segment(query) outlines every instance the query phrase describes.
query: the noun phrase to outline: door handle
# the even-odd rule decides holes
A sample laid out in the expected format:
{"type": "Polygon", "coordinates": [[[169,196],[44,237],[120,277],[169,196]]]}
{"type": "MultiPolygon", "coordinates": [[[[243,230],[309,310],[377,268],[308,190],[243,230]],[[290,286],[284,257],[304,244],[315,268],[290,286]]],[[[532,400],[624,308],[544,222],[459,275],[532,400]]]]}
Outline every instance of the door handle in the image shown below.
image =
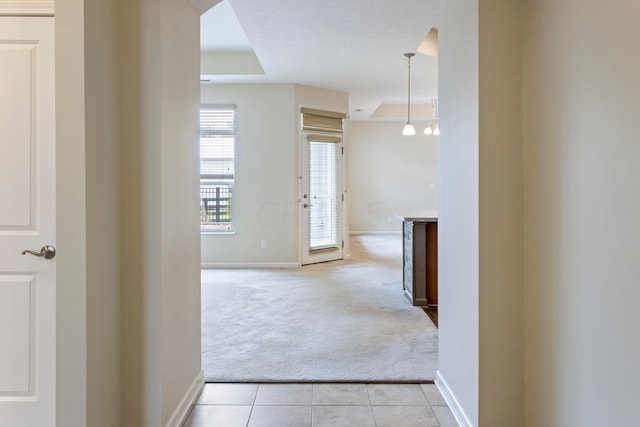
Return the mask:
{"type": "Polygon", "coordinates": [[[43,257],[46,259],[50,259],[54,258],[56,254],[56,250],[54,246],[49,245],[43,246],[39,252],[31,250],[24,250],[21,255],[30,254],[39,257],[43,257]]]}
{"type": "Polygon", "coordinates": [[[303,205],[304,208],[307,208],[313,206],[313,205],[305,203],[303,205]]]}

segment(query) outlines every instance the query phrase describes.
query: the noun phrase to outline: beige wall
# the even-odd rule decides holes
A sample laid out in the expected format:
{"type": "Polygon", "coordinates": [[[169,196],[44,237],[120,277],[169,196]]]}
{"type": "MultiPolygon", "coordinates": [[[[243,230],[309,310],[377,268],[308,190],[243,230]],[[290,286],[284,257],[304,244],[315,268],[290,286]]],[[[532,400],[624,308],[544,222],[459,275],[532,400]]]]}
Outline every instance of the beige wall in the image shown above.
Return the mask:
{"type": "Polygon", "coordinates": [[[123,426],[153,426],[166,424],[200,373],[199,260],[197,169],[197,122],[199,59],[198,45],[199,31],[199,16],[188,1],[153,0],[121,3],[119,19],[119,84],[122,155],[122,265],[123,273],[122,296],[122,386],[123,426]]]}
{"type": "MultiPolygon", "coordinates": [[[[348,111],[348,93],[346,92],[324,89],[299,84],[295,86],[295,100],[296,106],[301,106],[323,108],[328,110],[341,112],[346,114],[348,111]]],[[[296,109],[297,126],[299,126],[299,116],[296,109]]]]}
{"type": "Polygon", "coordinates": [[[640,6],[618,1],[614,7],[596,1],[559,3],[549,0],[532,0],[524,2],[451,0],[440,26],[440,94],[442,130],[440,154],[440,234],[449,236],[440,240],[440,373],[472,425],[581,426],[611,425],[630,426],[640,424],[636,407],[640,377],[634,374],[640,348],[637,328],[640,318],[634,304],[640,296],[640,275],[636,267],[640,197],[633,187],[640,177],[635,161],[640,158],[638,113],[640,57],[630,54],[640,33],[634,19],[640,6]],[[452,209],[462,207],[460,191],[471,202],[478,187],[478,266],[474,265],[475,213],[465,215],[452,209]],[[478,162],[478,179],[468,174],[478,162]],[[479,306],[476,322],[468,314],[479,306]],[[458,270],[453,270],[455,249],[458,270]],[[478,282],[471,276],[477,267],[478,282]],[[477,355],[473,353],[474,342],[478,343],[477,355]],[[477,160],[472,152],[477,143],[477,160]]]}
{"type": "Polygon", "coordinates": [[[479,173],[479,411],[479,426],[518,426],[523,424],[524,384],[523,245],[523,54],[522,50],[523,2],[511,0],[481,0],[479,4],[479,173]]]}
{"type": "Polygon", "coordinates": [[[87,377],[87,254],[85,132],[85,84],[84,4],[84,0],[57,0],[56,4],[55,33],[56,75],[56,246],[57,250],[56,263],[56,347],[56,423],[60,426],[78,427],[86,425],[87,414],[87,377]]]}
{"type": "Polygon", "coordinates": [[[349,220],[351,232],[393,232],[400,233],[402,225],[400,220],[394,217],[394,212],[405,213],[432,211],[437,213],[437,137],[421,134],[411,137],[401,136],[404,122],[384,121],[351,121],[348,125],[348,146],[346,158],[348,165],[348,180],[349,220]]]}
{"type": "Polygon", "coordinates": [[[199,100],[200,46],[199,15],[188,1],[162,0],[162,61],[160,67],[162,71],[161,129],[162,147],[161,197],[162,221],[162,258],[153,262],[153,268],[162,268],[162,326],[162,425],[166,425],[201,371],[200,267],[199,190],[199,100]],[[175,81],[183,82],[176,86],[175,81]]]}
{"type": "Polygon", "coordinates": [[[440,28],[440,86],[441,126],[439,168],[440,191],[439,206],[439,285],[440,293],[439,374],[442,384],[448,384],[469,424],[481,426],[517,426],[523,423],[524,378],[523,373],[523,196],[522,147],[523,141],[522,2],[506,0],[461,0],[448,3],[440,28]]]}
{"type": "Polygon", "coordinates": [[[117,14],[115,1],[88,2],[85,6],[85,89],[86,205],[87,276],[87,425],[121,427],[120,410],[120,288],[121,280],[120,257],[120,212],[120,159],[117,87],[117,73],[116,38],[117,14]]]}
{"type": "Polygon", "coordinates": [[[637,188],[640,177],[639,159],[640,109],[640,57],[638,53],[640,3],[632,1],[599,2],[595,0],[577,1],[529,0],[526,7],[525,108],[525,245],[526,426],[640,426],[639,402],[640,318],[637,302],[640,298],[638,259],[640,235],[640,193],[637,188]]]}
{"type": "Polygon", "coordinates": [[[134,2],[106,1],[84,5],[84,1],[62,0],[56,2],[57,180],[58,315],[57,322],[57,426],[144,426],[177,425],[201,383],[200,363],[198,177],[199,15],[188,1],[159,0],[134,2]]]}
{"type": "Polygon", "coordinates": [[[161,291],[163,285],[161,265],[157,261],[162,259],[161,234],[162,207],[160,194],[161,162],[160,106],[162,95],[160,73],[154,69],[159,66],[161,44],[158,39],[160,32],[160,0],[146,2],[134,1],[124,7],[124,1],[119,2],[119,29],[118,36],[121,155],[122,229],[122,349],[121,353],[122,409],[122,422],[124,426],[142,426],[161,425],[162,386],[161,371],[162,298],[161,291]]]}
{"type": "Polygon", "coordinates": [[[313,106],[347,112],[347,93],[326,90],[291,84],[284,85],[201,85],[201,100],[202,104],[236,104],[236,153],[234,193],[234,234],[202,234],[202,264],[257,264],[296,265],[299,261],[298,162],[298,105],[313,106]],[[267,240],[267,249],[260,249],[260,240],[267,240]]]}

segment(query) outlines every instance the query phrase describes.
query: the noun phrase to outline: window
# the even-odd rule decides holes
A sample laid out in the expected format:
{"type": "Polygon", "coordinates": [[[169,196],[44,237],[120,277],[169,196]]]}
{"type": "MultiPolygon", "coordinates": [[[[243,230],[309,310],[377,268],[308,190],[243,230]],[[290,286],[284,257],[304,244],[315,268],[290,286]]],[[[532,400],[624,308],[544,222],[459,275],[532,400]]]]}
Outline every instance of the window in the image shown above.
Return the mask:
{"type": "Polygon", "coordinates": [[[200,112],[200,207],[201,231],[208,232],[224,232],[233,231],[233,202],[235,127],[235,106],[223,105],[202,105],[200,112]]]}

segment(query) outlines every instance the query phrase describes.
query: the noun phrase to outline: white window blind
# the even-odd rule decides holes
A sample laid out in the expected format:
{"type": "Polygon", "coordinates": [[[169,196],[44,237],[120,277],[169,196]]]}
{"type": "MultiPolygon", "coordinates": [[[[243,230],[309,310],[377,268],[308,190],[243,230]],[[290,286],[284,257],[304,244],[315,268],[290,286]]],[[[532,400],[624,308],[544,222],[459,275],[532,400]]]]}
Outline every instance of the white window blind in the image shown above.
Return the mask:
{"type": "Polygon", "coordinates": [[[214,179],[234,179],[234,155],[235,129],[234,120],[235,112],[233,108],[219,109],[208,108],[206,109],[201,109],[200,118],[200,155],[201,163],[200,170],[201,178],[214,179]]]}
{"type": "Polygon", "coordinates": [[[338,248],[339,243],[339,223],[338,223],[341,192],[339,188],[338,175],[339,138],[319,137],[311,135],[309,139],[310,148],[309,167],[310,202],[309,249],[314,251],[338,248]]]}
{"type": "Polygon", "coordinates": [[[202,106],[200,112],[200,188],[201,210],[201,227],[203,231],[232,231],[232,204],[233,187],[235,176],[235,106],[213,106],[202,106]]]}

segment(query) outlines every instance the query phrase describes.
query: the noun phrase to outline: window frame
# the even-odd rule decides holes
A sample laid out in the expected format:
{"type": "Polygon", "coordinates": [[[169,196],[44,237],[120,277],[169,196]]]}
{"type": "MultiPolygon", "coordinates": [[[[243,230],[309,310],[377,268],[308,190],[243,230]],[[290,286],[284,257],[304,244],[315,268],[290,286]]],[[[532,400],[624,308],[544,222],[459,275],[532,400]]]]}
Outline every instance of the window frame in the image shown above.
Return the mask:
{"type": "Polygon", "coordinates": [[[237,110],[236,105],[230,104],[201,104],[199,111],[199,157],[200,177],[199,181],[200,195],[200,230],[201,234],[235,234],[235,203],[236,197],[235,192],[236,172],[235,174],[236,158],[237,110]],[[220,177],[207,177],[202,172],[202,141],[203,137],[202,116],[203,111],[231,111],[233,115],[232,128],[232,134],[219,133],[221,136],[228,135],[232,138],[233,152],[232,168],[233,168],[232,178],[220,177]],[[228,212],[229,221],[214,223],[207,223],[203,222],[203,215],[209,215],[206,208],[210,200],[216,200],[214,212],[219,212],[220,208],[220,200],[226,200],[228,205],[229,213],[228,212]],[[203,188],[211,189],[216,188],[216,192],[214,197],[203,197],[203,188]],[[228,197],[220,199],[221,187],[228,187],[228,197]]]}

